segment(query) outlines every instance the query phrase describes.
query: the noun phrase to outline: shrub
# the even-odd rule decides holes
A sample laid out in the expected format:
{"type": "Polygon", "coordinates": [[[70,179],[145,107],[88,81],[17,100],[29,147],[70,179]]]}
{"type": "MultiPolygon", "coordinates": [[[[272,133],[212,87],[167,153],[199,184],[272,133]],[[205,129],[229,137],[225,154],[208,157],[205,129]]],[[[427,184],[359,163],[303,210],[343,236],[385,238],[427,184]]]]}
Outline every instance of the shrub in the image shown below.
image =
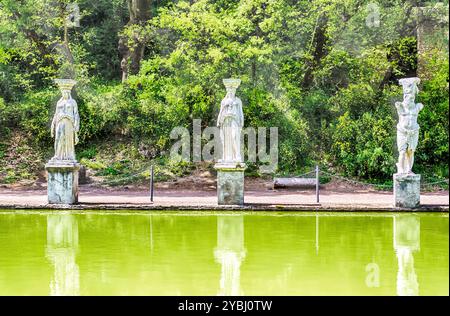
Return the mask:
{"type": "Polygon", "coordinates": [[[337,124],[333,126],[331,155],[332,155],[334,166],[346,175],[375,180],[381,180],[390,178],[395,170],[394,146],[395,142],[394,134],[395,132],[393,128],[394,124],[392,117],[385,117],[376,112],[373,114],[369,112],[363,114],[360,118],[355,120],[351,118],[348,112],[339,117],[337,124]]]}
{"type": "Polygon", "coordinates": [[[418,100],[424,104],[424,108],[419,115],[420,132],[416,158],[416,162],[424,172],[430,172],[430,167],[441,169],[441,165],[446,170],[443,176],[448,177],[449,141],[449,92],[448,87],[449,73],[448,59],[444,58],[436,58],[429,61],[428,67],[435,70],[430,78],[423,81],[422,90],[419,94],[418,100]]]}

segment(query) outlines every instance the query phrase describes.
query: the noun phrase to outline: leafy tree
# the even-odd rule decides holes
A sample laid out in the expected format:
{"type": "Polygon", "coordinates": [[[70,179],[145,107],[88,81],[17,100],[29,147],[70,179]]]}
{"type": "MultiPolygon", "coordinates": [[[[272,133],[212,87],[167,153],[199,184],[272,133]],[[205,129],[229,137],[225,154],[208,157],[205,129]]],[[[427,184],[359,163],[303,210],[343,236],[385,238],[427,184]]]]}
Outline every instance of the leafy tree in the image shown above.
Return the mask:
{"type": "Polygon", "coordinates": [[[98,140],[122,142],[131,146],[134,157],[155,158],[165,154],[171,145],[170,132],[175,126],[191,127],[193,118],[202,118],[203,126],[214,125],[224,93],[222,78],[239,77],[243,81],[237,93],[243,101],[246,126],[279,126],[280,171],[296,173],[318,162],[345,175],[376,181],[389,181],[396,161],[395,126],[398,117],[393,104],[402,97],[398,78],[419,74],[422,80],[419,100],[426,106],[419,116],[420,138],[415,169],[448,178],[448,33],[433,31],[432,42],[440,44],[424,50],[416,39],[422,21],[440,21],[434,26],[448,25],[447,1],[381,0],[226,0],[0,0],[0,135],[3,143],[12,130],[24,132],[44,150],[52,147],[48,132],[48,125],[58,93],[51,80],[58,76],[75,76],[78,82],[76,94],[82,120],[81,145],[93,156],[91,148],[98,140]],[[67,28],[73,4],[79,7],[79,26],[67,28]],[[421,16],[417,19],[416,8],[425,6],[432,10],[420,10],[421,16]]]}

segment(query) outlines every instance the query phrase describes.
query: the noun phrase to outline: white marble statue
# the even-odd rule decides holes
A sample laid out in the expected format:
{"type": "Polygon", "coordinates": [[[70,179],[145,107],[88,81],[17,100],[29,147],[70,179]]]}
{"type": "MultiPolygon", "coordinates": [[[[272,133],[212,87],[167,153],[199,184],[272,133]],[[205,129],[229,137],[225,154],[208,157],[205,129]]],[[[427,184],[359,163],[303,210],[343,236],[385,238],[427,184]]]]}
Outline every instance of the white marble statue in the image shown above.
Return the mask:
{"type": "Polygon", "coordinates": [[[415,103],[415,98],[419,91],[417,86],[420,82],[419,78],[414,77],[412,78],[408,78],[400,79],[399,82],[403,89],[403,101],[395,103],[399,117],[399,121],[397,125],[397,144],[399,153],[399,157],[397,165],[398,173],[401,174],[412,174],[412,169],[414,161],[414,153],[418,144],[419,128],[417,121],[418,114],[423,107],[422,103],[415,103]]]}
{"type": "Polygon", "coordinates": [[[55,154],[51,161],[75,161],[75,146],[78,142],[78,133],[80,126],[80,120],[76,101],[71,96],[71,91],[76,82],[72,80],[64,79],[58,79],[60,80],[55,80],[59,87],[62,93],[62,97],[57,103],[56,108],[51,127],[51,136],[55,138],[54,148],[55,150],[55,154]]]}
{"type": "Polygon", "coordinates": [[[220,129],[220,135],[222,147],[222,158],[218,160],[221,163],[239,163],[243,162],[241,152],[241,133],[244,123],[244,119],[242,107],[242,102],[235,94],[236,91],[240,84],[241,80],[239,79],[224,79],[223,82],[226,88],[227,93],[221,104],[220,112],[218,118],[217,125],[220,129]]]}

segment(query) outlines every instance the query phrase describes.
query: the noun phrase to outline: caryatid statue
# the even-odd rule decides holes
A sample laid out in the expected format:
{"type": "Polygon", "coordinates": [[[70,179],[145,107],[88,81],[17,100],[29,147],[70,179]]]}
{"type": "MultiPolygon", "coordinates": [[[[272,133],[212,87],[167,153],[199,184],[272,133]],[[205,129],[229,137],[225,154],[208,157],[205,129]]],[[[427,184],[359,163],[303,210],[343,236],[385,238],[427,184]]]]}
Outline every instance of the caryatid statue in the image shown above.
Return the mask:
{"type": "Polygon", "coordinates": [[[54,148],[55,150],[55,154],[51,161],[75,161],[75,146],[78,142],[78,134],[80,126],[80,120],[76,101],[71,96],[71,90],[76,83],[74,80],[64,79],[54,80],[58,85],[62,93],[62,97],[57,103],[56,108],[51,127],[51,136],[55,138],[54,148]]]}
{"type": "Polygon", "coordinates": [[[223,82],[226,88],[227,93],[221,104],[220,112],[218,118],[217,125],[220,129],[220,133],[222,148],[222,158],[218,161],[221,163],[242,163],[241,146],[241,134],[244,123],[244,119],[242,105],[242,101],[235,94],[237,89],[241,83],[241,79],[224,79],[223,82]]]}
{"type": "Polygon", "coordinates": [[[399,117],[399,121],[397,125],[397,144],[399,153],[399,157],[397,165],[398,173],[401,174],[412,174],[412,169],[414,161],[414,153],[418,144],[419,126],[417,122],[418,114],[423,107],[423,104],[419,103],[415,103],[415,98],[419,91],[417,86],[420,82],[420,78],[414,77],[412,78],[408,78],[400,79],[399,82],[403,89],[403,101],[395,103],[399,117]]]}

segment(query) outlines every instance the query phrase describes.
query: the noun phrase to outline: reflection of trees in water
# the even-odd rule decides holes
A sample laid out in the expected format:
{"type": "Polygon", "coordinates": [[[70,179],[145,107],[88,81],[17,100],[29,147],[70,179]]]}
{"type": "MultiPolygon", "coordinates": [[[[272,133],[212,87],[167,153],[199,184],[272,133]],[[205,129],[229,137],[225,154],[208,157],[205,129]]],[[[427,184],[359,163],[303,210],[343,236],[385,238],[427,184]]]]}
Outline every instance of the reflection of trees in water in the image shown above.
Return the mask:
{"type": "Polygon", "coordinates": [[[398,215],[394,217],[394,247],[398,262],[397,285],[397,295],[402,296],[414,296],[419,295],[419,285],[414,266],[414,261],[413,252],[420,250],[420,220],[418,216],[409,214],[407,215],[398,215]]]}
{"type": "Polygon", "coordinates": [[[50,284],[50,295],[60,295],[64,296],[75,295],[79,295],[79,269],[76,263],[76,254],[78,246],[78,228],[77,221],[74,215],[47,215],[47,240],[46,255],[48,259],[54,267],[54,272],[50,284]]]}
{"type": "Polygon", "coordinates": [[[244,238],[244,224],[242,215],[236,216],[217,216],[217,247],[215,248],[214,255],[217,262],[221,264],[220,290],[218,295],[223,295],[230,296],[241,295],[240,280],[240,269],[242,261],[245,257],[244,238]]]}

